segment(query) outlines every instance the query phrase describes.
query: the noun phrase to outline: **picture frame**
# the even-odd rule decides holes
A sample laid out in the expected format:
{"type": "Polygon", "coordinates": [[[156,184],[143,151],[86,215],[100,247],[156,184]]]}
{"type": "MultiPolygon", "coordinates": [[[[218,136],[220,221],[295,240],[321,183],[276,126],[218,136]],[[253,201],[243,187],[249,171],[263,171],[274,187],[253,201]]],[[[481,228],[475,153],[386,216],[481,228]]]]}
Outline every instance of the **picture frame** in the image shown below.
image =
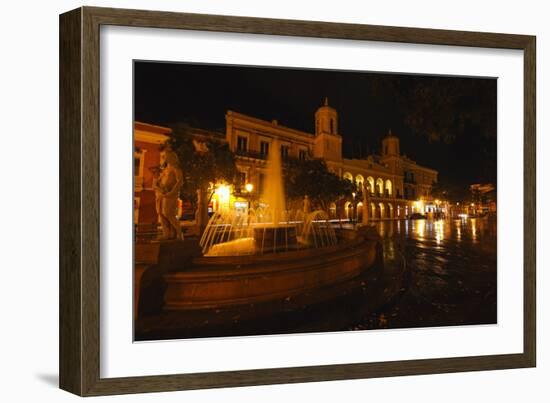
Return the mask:
{"type": "Polygon", "coordinates": [[[60,295],[60,388],[81,396],[103,395],[320,381],[534,367],[536,363],[536,58],[536,40],[534,36],[505,34],[287,20],[87,7],[82,7],[60,15],[60,295]],[[293,367],[114,378],[101,378],[100,373],[100,178],[100,39],[100,29],[103,25],[251,34],[401,43],[523,50],[523,119],[524,162],[523,215],[523,353],[510,354],[293,367]]]}

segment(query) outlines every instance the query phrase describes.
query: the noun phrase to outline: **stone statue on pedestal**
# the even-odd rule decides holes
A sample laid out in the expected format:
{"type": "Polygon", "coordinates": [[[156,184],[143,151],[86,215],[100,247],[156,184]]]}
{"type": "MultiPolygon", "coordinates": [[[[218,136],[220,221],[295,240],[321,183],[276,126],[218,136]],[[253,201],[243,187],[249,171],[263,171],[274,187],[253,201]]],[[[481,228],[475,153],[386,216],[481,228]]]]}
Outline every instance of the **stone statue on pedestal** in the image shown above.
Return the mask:
{"type": "Polygon", "coordinates": [[[164,151],[164,157],[166,165],[155,179],[153,185],[156,197],[156,207],[160,220],[162,228],[162,235],[161,240],[183,239],[181,227],[176,216],[177,214],[179,192],[183,183],[183,176],[176,153],[171,150],[164,151]]]}

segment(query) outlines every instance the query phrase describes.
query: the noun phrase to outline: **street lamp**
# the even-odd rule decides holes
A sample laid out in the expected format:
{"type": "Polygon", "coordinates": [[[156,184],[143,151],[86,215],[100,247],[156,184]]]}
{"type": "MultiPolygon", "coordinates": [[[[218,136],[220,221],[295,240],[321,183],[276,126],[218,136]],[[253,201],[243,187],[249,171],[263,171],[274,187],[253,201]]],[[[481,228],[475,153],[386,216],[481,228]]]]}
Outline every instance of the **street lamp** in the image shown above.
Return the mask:
{"type": "Polygon", "coordinates": [[[252,183],[246,183],[245,185],[245,189],[247,194],[246,198],[248,203],[248,208],[249,210],[251,206],[250,193],[253,191],[254,187],[252,183]]]}
{"type": "Polygon", "coordinates": [[[355,203],[356,192],[352,192],[353,199],[352,206],[352,215],[351,219],[353,227],[354,229],[355,227],[355,225],[357,210],[355,203]]]}

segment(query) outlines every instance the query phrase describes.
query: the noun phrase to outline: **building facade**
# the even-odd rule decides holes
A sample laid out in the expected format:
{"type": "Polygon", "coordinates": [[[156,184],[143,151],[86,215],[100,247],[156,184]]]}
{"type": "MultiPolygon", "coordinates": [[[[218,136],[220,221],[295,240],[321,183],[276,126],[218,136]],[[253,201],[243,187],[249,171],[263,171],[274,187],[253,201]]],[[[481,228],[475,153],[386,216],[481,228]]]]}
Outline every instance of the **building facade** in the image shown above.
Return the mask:
{"type": "Polygon", "coordinates": [[[342,156],[342,137],[339,133],[338,124],[338,113],[325,99],[324,104],[315,112],[315,133],[310,133],[283,126],[276,121],[267,121],[232,111],[226,112],[226,139],[232,152],[237,156],[237,166],[241,174],[241,181],[251,184],[253,195],[257,197],[262,192],[267,158],[270,152],[280,152],[282,157],[299,159],[314,158],[323,159],[331,172],[357,184],[359,189],[366,189],[369,195],[368,202],[369,206],[363,206],[363,200],[344,200],[331,206],[331,217],[361,219],[362,214],[368,214],[371,219],[391,219],[404,218],[414,213],[430,214],[437,209],[436,203],[431,198],[431,188],[437,181],[437,171],[420,165],[401,154],[399,138],[389,131],[382,141],[382,155],[371,155],[364,159],[347,159],[342,156]],[[273,150],[275,143],[281,150],[273,150]]]}
{"type": "MultiPolygon", "coordinates": [[[[315,112],[315,133],[309,133],[281,125],[276,121],[267,121],[233,111],[227,111],[226,116],[225,140],[236,158],[237,168],[241,176],[239,182],[247,185],[238,187],[225,184],[214,184],[215,188],[209,207],[210,212],[226,209],[246,210],[253,199],[258,201],[263,190],[268,157],[271,152],[280,152],[283,159],[323,159],[330,171],[345,179],[355,183],[358,188],[368,191],[367,206],[362,198],[336,201],[330,207],[331,218],[341,218],[361,221],[363,214],[368,214],[369,219],[376,220],[405,218],[414,213],[431,214],[438,209],[437,203],[431,199],[431,188],[437,181],[437,171],[420,165],[401,154],[399,138],[389,131],[382,141],[381,155],[374,154],[362,159],[347,159],[342,156],[342,137],[339,132],[338,113],[326,100],[315,112]]],[[[154,171],[162,164],[160,146],[167,141],[172,132],[170,128],[139,122],[134,123],[134,184],[135,223],[156,223],[155,196],[152,187],[154,171]]],[[[208,136],[223,141],[223,135],[194,128],[193,136],[199,139],[208,136]]],[[[194,216],[182,210],[181,216],[194,216]]]]}

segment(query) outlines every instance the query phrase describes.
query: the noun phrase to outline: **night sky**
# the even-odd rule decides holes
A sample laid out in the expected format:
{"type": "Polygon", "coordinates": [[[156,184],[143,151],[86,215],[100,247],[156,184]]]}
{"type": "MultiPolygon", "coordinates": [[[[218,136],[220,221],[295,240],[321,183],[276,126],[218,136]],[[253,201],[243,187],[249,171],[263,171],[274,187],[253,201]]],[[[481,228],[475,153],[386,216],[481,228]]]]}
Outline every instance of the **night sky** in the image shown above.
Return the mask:
{"type": "Polygon", "coordinates": [[[343,139],[343,153],[346,158],[365,156],[370,153],[380,153],[380,139],[389,129],[401,139],[401,152],[420,164],[438,170],[440,183],[450,186],[465,188],[469,184],[483,182],[496,183],[496,99],[497,79],[467,78],[337,71],[247,67],[239,66],[146,62],[134,62],[134,77],[135,120],[160,125],[171,125],[184,122],[197,127],[225,131],[225,112],[229,109],[270,121],[276,118],[281,125],[314,133],[314,113],[326,97],[339,114],[339,129],[343,139]]]}

